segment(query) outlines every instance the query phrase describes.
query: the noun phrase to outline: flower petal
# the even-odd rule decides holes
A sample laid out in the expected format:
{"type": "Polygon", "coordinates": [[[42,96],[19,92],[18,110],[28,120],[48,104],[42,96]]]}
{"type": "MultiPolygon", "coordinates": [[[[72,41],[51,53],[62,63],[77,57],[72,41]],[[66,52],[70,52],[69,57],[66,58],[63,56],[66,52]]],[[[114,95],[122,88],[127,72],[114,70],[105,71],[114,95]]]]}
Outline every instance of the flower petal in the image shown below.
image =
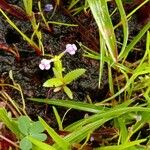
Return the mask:
{"type": "Polygon", "coordinates": [[[68,52],[70,55],[74,55],[77,50],[77,48],[75,44],[68,44],[67,43],[65,52],[68,52]]]}
{"type": "Polygon", "coordinates": [[[50,64],[46,65],[45,66],[45,70],[49,70],[51,66],[50,64]]]}
{"type": "Polygon", "coordinates": [[[42,70],[46,69],[44,68],[46,67],[42,64],[39,64],[39,68],[42,70]]]}
{"type": "Polygon", "coordinates": [[[77,48],[75,44],[72,44],[73,49],[74,49],[76,52],[77,48]]]}

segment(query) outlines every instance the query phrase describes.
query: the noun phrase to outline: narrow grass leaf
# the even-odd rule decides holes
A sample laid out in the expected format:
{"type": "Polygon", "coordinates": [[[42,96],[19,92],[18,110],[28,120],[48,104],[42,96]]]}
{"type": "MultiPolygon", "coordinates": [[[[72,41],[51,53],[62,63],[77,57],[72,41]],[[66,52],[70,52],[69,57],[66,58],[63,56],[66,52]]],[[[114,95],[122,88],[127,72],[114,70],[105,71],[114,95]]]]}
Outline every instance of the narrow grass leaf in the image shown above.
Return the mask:
{"type": "Polygon", "coordinates": [[[53,21],[49,21],[46,23],[51,24],[63,26],[68,26],[69,28],[69,26],[73,27],[77,27],[79,25],[75,24],[71,24],[60,22],[53,21]]]}
{"type": "Polygon", "coordinates": [[[97,106],[93,104],[91,104],[80,102],[75,102],[75,100],[63,100],[51,99],[47,99],[33,98],[29,98],[29,100],[36,101],[36,102],[45,103],[53,105],[60,106],[68,108],[73,108],[79,110],[90,112],[94,113],[103,112],[105,111],[105,108],[101,106],[97,106]]]}
{"type": "Polygon", "coordinates": [[[120,130],[120,135],[119,135],[121,140],[121,144],[124,144],[128,136],[128,131],[126,125],[125,119],[123,117],[119,117],[118,120],[118,122],[120,130]]]}
{"type": "Polygon", "coordinates": [[[7,112],[4,108],[0,108],[0,121],[2,121],[7,127],[8,128],[18,137],[22,136],[21,135],[21,134],[16,123],[10,118],[8,116],[7,112]]]}
{"type": "Polygon", "coordinates": [[[93,132],[95,130],[103,124],[105,124],[103,123],[109,120],[106,118],[104,119],[100,119],[88,124],[86,124],[86,125],[74,130],[73,132],[63,138],[70,143],[72,143],[77,142],[77,143],[82,141],[83,139],[87,137],[89,133],[93,132]]]}
{"type": "Polygon", "coordinates": [[[136,107],[127,107],[123,108],[113,108],[104,112],[96,114],[93,115],[87,118],[82,119],[82,121],[78,121],[77,123],[74,123],[65,128],[66,130],[71,131],[77,130],[78,128],[82,128],[81,127],[86,125],[87,124],[94,122],[103,118],[106,118],[104,119],[109,120],[113,118],[119,117],[121,115],[132,112],[138,112],[138,111],[142,112],[146,112],[150,113],[150,108],[136,107]]]}
{"type": "Polygon", "coordinates": [[[99,32],[100,36],[99,34],[100,38],[100,49],[101,53],[100,54],[99,65],[100,63],[99,68],[99,81],[98,86],[100,90],[100,88],[103,75],[104,65],[104,61],[106,49],[105,42],[101,34],[99,32]]]}
{"type": "Polygon", "coordinates": [[[56,133],[43,119],[39,117],[39,120],[42,124],[46,130],[53,139],[57,144],[61,149],[62,147],[62,150],[66,150],[69,149],[70,145],[68,142],[67,142],[56,133]]]}
{"type": "Polygon", "coordinates": [[[128,44],[124,52],[119,54],[119,60],[124,59],[125,60],[128,55],[128,54],[140,40],[143,36],[148,30],[149,28],[150,30],[150,22],[148,22],[138,34],[139,35],[136,35],[129,45],[128,44]]]}
{"type": "Polygon", "coordinates": [[[53,111],[58,124],[59,128],[59,130],[63,130],[62,122],[59,114],[56,108],[53,106],[52,109],[53,107],[53,111]]]}
{"type": "Polygon", "coordinates": [[[121,53],[124,53],[125,49],[127,44],[129,31],[128,30],[128,22],[126,14],[121,0],[115,0],[115,1],[117,5],[117,7],[120,13],[122,25],[123,27],[123,31],[124,37],[123,35],[124,40],[123,38],[123,44],[121,50],[120,54],[121,53]]]}
{"type": "Polygon", "coordinates": [[[34,138],[30,136],[27,138],[35,145],[39,148],[41,149],[39,150],[58,150],[53,147],[49,145],[34,138]]]}
{"type": "Polygon", "coordinates": [[[127,148],[129,148],[133,146],[138,145],[146,140],[147,139],[140,139],[142,140],[137,140],[132,142],[128,142],[124,144],[120,145],[111,146],[107,146],[93,149],[96,150],[127,150],[127,148]]]}
{"type": "Polygon", "coordinates": [[[87,0],[89,4],[91,10],[95,20],[98,26],[99,30],[99,31],[102,35],[104,40],[105,40],[109,53],[113,61],[116,62],[117,60],[118,55],[116,41],[115,35],[112,22],[110,17],[108,9],[107,2],[106,0],[87,0]]]}
{"type": "Polygon", "coordinates": [[[27,14],[31,17],[32,15],[32,9],[33,3],[32,5],[32,0],[23,0],[24,6],[27,14]]]}

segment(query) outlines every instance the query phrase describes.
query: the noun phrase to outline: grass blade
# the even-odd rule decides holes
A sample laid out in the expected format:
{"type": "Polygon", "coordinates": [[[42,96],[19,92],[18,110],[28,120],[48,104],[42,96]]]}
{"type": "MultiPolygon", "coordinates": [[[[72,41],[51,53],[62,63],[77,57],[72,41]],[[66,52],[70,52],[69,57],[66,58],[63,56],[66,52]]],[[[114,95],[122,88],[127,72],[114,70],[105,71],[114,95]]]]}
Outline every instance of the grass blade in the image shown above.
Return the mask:
{"type": "Polygon", "coordinates": [[[29,98],[29,100],[36,101],[36,102],[45,103],[53,105],[65,107],[69,108],[73,108],[75,109],[89,112],[96,113],[104,112],[105,110],[105,108],[100,106],[97,106],[93,104],[91,104],[80,102],[75,102],[75,100],[70,100],[72,101],[67,100],[63,100],[51,99],[47,99],[33,98],[29,98]]]}
{"type": "Polygon", "coordinates": [[[58,150],[56,149],[55,148],[51,146],[36,139],[30,136],[28,138],[33,144],[39,148],[41,149],[39,150],[46,150],[44,149],[49,150],[58,150]]]}
{"type": "Polygon", "coordinates": [[[139,144],[145,141],[145,139],[140,139],[142,140],[137,140],[132,142],[128,142],[124,144],[120,145],[111,146],[107,146],[94,149],[96,150],[127,150],[127,148],[131,148],[131,147],[139,144]]]}
{"type": "Polygon", "coordinates": [[[124,38],[122,47],[121,52],[122,53],[124,53],[127,43],[128,39],[128,33],[129,35],[128,30],[128,22],[126,14],[121,0],[115,0],[116,3],[119,11],[120,12],[121,20],[123,27],[123,31],[124,37],[123,35],[124,38]]]}
{"type": "Polygon", "coordinates": [[[10,118],[9,118],[7,113],[5,109],[4,108],[0,108],[0,121],[1,121],[14,133],[15,133],[16,136],[19,137],[21,136],[20,132],[16,123],[10,118]]]}
{"type": "Polygon", "coordinates": [[[138,41],[139,43],[139,41],[142,37],[148,30],[150,27],[150,22],[148,22],[138,34],[139,35],[135,36],[131,43],[127,46],[124,52],[119,54],[119,60],[124,59],[125,60],[128,55],[128,54],[134,47],[137,43],[138,41]]]}
{"type": "Polygon", "coordinates": [[[89,4],[91,10],[95,20],[98,26],[99,30],[102,35],[104,40],[105,40],[108,50],[113,61],[116,62],[117,60],[118,55],[117,50],[116,40],[113,27],[111,19],[109,13],[107,5],[107,1],[105,0],[87,0],[89,4]]]}
{"type": "Polygon", "coordinates": [[[61,149],[62,147],[62,150],[67,150],[70,146],[71,145],[67,142],[56,133],[43,119],[39,117],[39,120],[42,124],[46,130],[53,139],[57,144],[61,149]]]}

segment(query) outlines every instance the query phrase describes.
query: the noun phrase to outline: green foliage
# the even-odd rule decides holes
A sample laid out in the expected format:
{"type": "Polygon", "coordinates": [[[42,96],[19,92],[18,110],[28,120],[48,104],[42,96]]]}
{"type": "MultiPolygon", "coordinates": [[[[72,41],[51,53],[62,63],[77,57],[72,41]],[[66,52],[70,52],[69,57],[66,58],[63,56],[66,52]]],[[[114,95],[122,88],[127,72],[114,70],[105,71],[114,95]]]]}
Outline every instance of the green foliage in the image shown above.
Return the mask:
{"type": "Polygon", "coordinates": [[[87,0],[89,4],[91,10],[94,18],[98,26],[100,34],[102,35],[102,37],[105,41],[105,43],[109,52],[110,56],[115,63],[117,60],[118,55],[115,35],[112,22],[110,17],[108,9],[107,2],[106,0],[87,0]]]}
{"type": "Polygon", "coordinates": [[[31,137],[32,136],[28,136],[28,140],[32,142],[33,145],[34,143],[33,148],[33,150],[58,150],[48,144],[42,142],[36,139],[31,137]]]}
{"type": "Polygon", "coordinates": [[[148,30],[150,27],[150,22],[148,22],[143,28],[142,30],[141,28],[141,30],[133,39],[127,46],[124,51],[122,51],[119,55],[119,59],[124,59],[124,61],[127,57],[129,53],[140,40],[143,36],[148,30]]]}
{"type": "Polygon", "coordinates": [[[34,98],[29,98],[29,100],[30,100],[41,103],[47,103],[47,104],[59,106],[64,107],[71,108],[87,112],[96,113],[100,113],[105,111],[106,110],[108,109],[106,108],[105,108],[102,106],[97,106],[93,104],[91,104],[80,102],[72,101],[68,100],[62,101],[64,100],[54,99],[48,99],[44,100],[46,99],[34,98]]]}
{"type": "MultiPolygon", "coordinates": [[[[130,140],[131,136],[143,126],[145,121],[145,123],[149,121],[150,108],[146,107],[139,106],[135,106],[129,107],[129,105],[133,102],[129,101],[128,101],[121,104],[116,106],[116,107],[101,111],[94,112],[96,113],[86,118],[84,118],[67,126],[64,130],[70,131],[70,134],[63,138],[70,143],[79,142],[86,138],[87,135],[95,130],[108,121],[115,119],[116,120],[116,126],[120,130],[119,134],[118,145],[107,146],[98,148],[99,149],[121,149],[134,148],[136,149],[135,145],[138,145],[144,141],[145,141],[145,139],[141,139],[130,142],[130,140]],[[130,125],[128,124],[132,122],[136,119],[136,123],[132,126],[131,127],[131,131],[126,128],[130,125]],[[140,116],[141,120],[136,117],[140,116]]],[[[59,100],[55,100],[55,102],[51,103],[53,100],[35,99],[33,100],[39,101],[42,103],[46,103],[54,105],[62,106],[62,103],[65,105],[63,105],[63,106],[71,108],[71,105],[68,105],[68,103],[72,103],[72,105],[74,104],[73,108],[78,109],[79,109],[79,103],[83,108],[83,105],[87,106],[87,104],[82,103],[82,105],[78,102],[71,101],[67,101],[66,103],[63,102],[61,103],[59,100]]],[[[89,106],[93,107],[96,105],[94,104],[89,104],[89,106]]],[[[89,111],[90,113],[90,108],[89,111]]]]}
{"type": "Polygon", "coordinates": [[[29,16],[32,16],[32,7],[33,3],[32,0],[23,0],[24,6],[26,11],[29,16]]]}
{"type": "MultiPolygon", "coordinates": [[[[150,25],[149,21],[134,38],[129,43],[128,36],[128,20],[130,15],[126,15],[121,1],[115,0],[120,17],[120,21],[123,29],[123,40],[119,56],[117,53],[117,42],[115,38],[114,30],[117,25],[113,27],[110,15],[108,11],[106,0],[88,0],[84,2],[89,6],[99,28],[100,46],[101,53],[94,52],[83,45],[82,46],[86,52],[87,57],[98,60],[100,62],[99,81],[99,88],[102,77],[104,64],[107,64],[109,85],[109,91],[111,96],[104,100],[100,99],[98,103],[92,104],[68,100],[46,99],[41,99],[31,98],[30,100],[43,103],[84,111],[90,115],[79,120],[63,128],[63,122],[54,106],[53,109],[60,130],[67,131],[68,135],[62,137],[49,126],[43,119],[39,117],[39,121],[33,122],[26,116],[22,116],[17,119],[12,119],[4,108],[0,108],[0,119],[16,136],[20,144],[20,148],[24,150],[60,150],[70,150],[74,143],[86,142],[92,133],[108,122],[118,131],[115,134],[115,144],[114,142],[107,146],[102,145],[101,147],[94,149],[107,150],[111,150],[115,149],[122,150],[136,150],[148,148],[149,144],[148,145],[149,136],[145,136],[142,140],[140,134],[140,129],[150,122],[150,78],[150,36],[149,31],[150,25]],[[129,53],[134,50],[135,45],[136,45],[147,31],[146,50],[143,58],[137,61],[133,64],[129,63],[126,59],[129,53]],[[44,143],[46,136],[42,131],[46,130],[55,143],[51,145],[44,143]],[[112,70],[116,69],[119,75],[123,78],[120,83],[120,76],[113,75],[112,70]],[[142,104],[138,103],[142,100],[142,104]],[[145,141],[145,145],[141,144],[145,141]],[[134,136],[136,138],[132,141],[134,136]],[[115,90],[113,89],[115,84],[115,90]],[[111,103],[105,103],[109,101],[111,103]],[[105,106],[109,105],[109,107],[105,106]]],[[[61,58],[63,54],[53,57],[54,66],[52,69],[54,74],[53,78],[47,80],[42,86],[47,87],[54,88],[54,91],[62,90],[67,94],[70,99],[73,99],[73,94],[68,85],[85,73],[85,69],[80,68],[71,71],[65,74],[65,69],[62,64],[61,58]]],[[[9,23],[29,42],[34,45],[33,40],[35,34],[39,39],[39,46],[42,38],[40,31],[38,31],[39,27],[34,17],[31,21],[34,31],[31,39],[23,35],[13,23],[7,17],[4,12],[0,10],[2,14],[6,17],[9,23]]],[[[23,2],[27,13],[31,16],[32,14],[32,1],[28,0],[23,2]]],[[[68,10],[71,10],[79,1],[72,0],[68,10]]],[[[74,12],[78,12],[79,9],[74,9],[74,12]]],[[[57,5],[59,5],[60,1],[56,1],[57,5]]],[[[14,83],[11,72],[10,76],[14,83]]],[[[105,139],[108,144],[110,140],[105,139]]],[[[143,3],[149,2],[147,0],[143,3]]],[[[42,13],[41,9],[39,13],[42,13]]]]}
{"type": "Polygon", "coordinates": [[[73,94],[71,90],[69,90],[71,89],[66,86],[63,87],[64,92],[68,95],[69,98],[73,99],[73,94]]]}
{"type": "Polygon", "coordinates": [[[124,144],[120,145],[108,146],[97,148],[94,150],[129,150],[131,148],[133,150],[140,150],[140,148],[133,147],[133,146],[138,145],[146,140],[144,139],[140,140],[137,140],[132,142],[128,142],[124,144]]]}
{"type": "Polygon", "coordinates": [[[15,121],[11,119],[13,118],[9,117],[9,116],[7,112],[4,108],[0,108],[0,121],[1,121],[14,133],[17,137],[18,138],[21,136],[17,125],[15,121]]]}
{"type": "Polygon", "coordinates": [[[46,134],[42,133],[44,130],[43,126],[42,125],[39,121],[35,122],[33,122],[26,116],[21,116],[20,118],[19,116],[17,123],[18,121],[18,127],[20,131],[24,136],[21,140],[20,143],[20,148],[23,150],[30,150],[32,148],[32,144],[28,138],[30,136],[36,139],[41,141],[45,141],[47,137],[46,134]]]}
{"type": "Polygon", "coordinates": [[[62,80],[66,83],[64,84],[69,84],[74,80],[75,80],[81,76],[81,75],[85,73],[85,69],[76,69],[72,71],[71,71],[64,76],[64,80],[62,80]]]}
{"type": "Polygon", "coordinates": [[[23,138],[20,142],[20,148],[23,150],[31,150],[32,148],[32,144],[27,138],[26,136],[25,138],[23,138]]]}
{"type": "Polygon", "coordinates": [[[59,128],[59,130],[63,130],[62,121],[60,116],[56,108],[53,106],[53,111],[58,124],[59,128]]]}
{"type": "Polygon", "coordinates": [[[45,87],[58,87],[63,85],[63,82],[58,78],[50,78],[52,79],[48,79],[43,85],[45,87]]]}
{"type": "Polygon", "coordinates": [[[68,8],[69,12],[73,14],[74,15],[78,14],[82,11],[84,11],[86,14],[88,7],[89,9],[89,6],[86,0],[85,1],[75,0],[71,0],[71,2],[69,4],[68,8]]]}
{"type": "Polygon", "coordinates": [[[43,119],[39,117],[40,122],[41,122],[45,129],[53,139],[56,143],[58,145],[53,146],[57,148],[56,149],[62,148],[60,149],[65,150],[71,149],[70,148],[70,143],[66,141],[62,138],[49,126],[48,125],[43,119]]]}
{"type": "Polygon", "coordinates": [[[63,90],[67,95],[70,99],[73,99],[73,94],[69,87],[67,85],[69,84],[78,78],[85,73],[86,70],[84,69],[76,69],[71,71],[65,75],[63,77],[63,73],[64,69],[62,65],[61,56],[62,54],[58,55],[60,56],[56,56],[53,58],[54,64],[53,70],[54,74],[54,77],[52,78],[47,80],[43,85],[45,87],[52,87],[56,88],[54,90],[54,92],[60,91],[59,90],[63,89],[63,90]]]}

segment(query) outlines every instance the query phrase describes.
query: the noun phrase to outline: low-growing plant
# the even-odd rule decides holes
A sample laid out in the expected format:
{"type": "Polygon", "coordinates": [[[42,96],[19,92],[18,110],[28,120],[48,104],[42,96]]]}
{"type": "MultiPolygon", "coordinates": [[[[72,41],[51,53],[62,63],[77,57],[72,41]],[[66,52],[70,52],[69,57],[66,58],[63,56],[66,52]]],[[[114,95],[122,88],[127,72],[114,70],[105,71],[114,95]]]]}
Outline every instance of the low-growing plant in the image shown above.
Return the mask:
{"type": "Polygon", "coordinates": [[[53,73],[54,73],[54,77],[50,79],[49,79],[42,85],[45,87],[47,87],[54,88],[54,92],[59,92],[57,91],[63,90],[71,100],[73,98],[73,94],[69,87],[67,85],[71,83],[71,82],[79,77],[84,74],[86,70],[81,68],[73,70],[68,73],[64,75],[63,74],[64,70],[65,72],[65,68],[63,68],[61,57],[67,52],[71,54],[72,55],[74,55],[77,48],[75,44],[67,44],[66,46],[66,50],[57,56],[55,56],[51,59],[50,60],[44,59],[41,62],[39,66],[42,70],[46,69],[46,70],[50,69],[51,65],[50,65],[53,61],[54,67],[52,67],[53,73]]]}
{"type": "Polygon", "coordinates": [[[46,135],[47,134],[41,133],[45,130],[41,123],[38,121],[34,122],[30,120],[27,116],[20,116],[17,121],[18,125],[18,127],[23,136],[20,142],[20,148],[23,150],[28,150],[32,149],[32,144],[28,138],[29,136],[36,139],[40,141],[45,141],[47,137],[46,135]]]}
{"type": "Polygon", "coordinates": [[[41,141],[45,141],[47,139],[47,135],[44,133],[43,132],[45,129],[41,122],[39,121],[33,121],[28,117],[23,115],[18,118],[12,118],[10,114],[10,113],[7,112],[5,108],[0,108],[0,122],[2,122],[13,134],[15,134],[16,137],[14,138],[18,139],[19,143],[19,146],[17,141],[17,144],[16,142],[11,140],[6,137],[0,136],[0,138],[2,138],[9,143],[14,146],[18,149],[18,147],[23,150],[36,150],[40,148],[42,149],[40,150],[45,150],[45,148],[49,149],[52,147],[48,145],[47,145],[41,141]],[[44,147],[40,147],[43,146],[44,144],[44,147]],[[40,146],[39,144],[40,142],[40,146]]]}

